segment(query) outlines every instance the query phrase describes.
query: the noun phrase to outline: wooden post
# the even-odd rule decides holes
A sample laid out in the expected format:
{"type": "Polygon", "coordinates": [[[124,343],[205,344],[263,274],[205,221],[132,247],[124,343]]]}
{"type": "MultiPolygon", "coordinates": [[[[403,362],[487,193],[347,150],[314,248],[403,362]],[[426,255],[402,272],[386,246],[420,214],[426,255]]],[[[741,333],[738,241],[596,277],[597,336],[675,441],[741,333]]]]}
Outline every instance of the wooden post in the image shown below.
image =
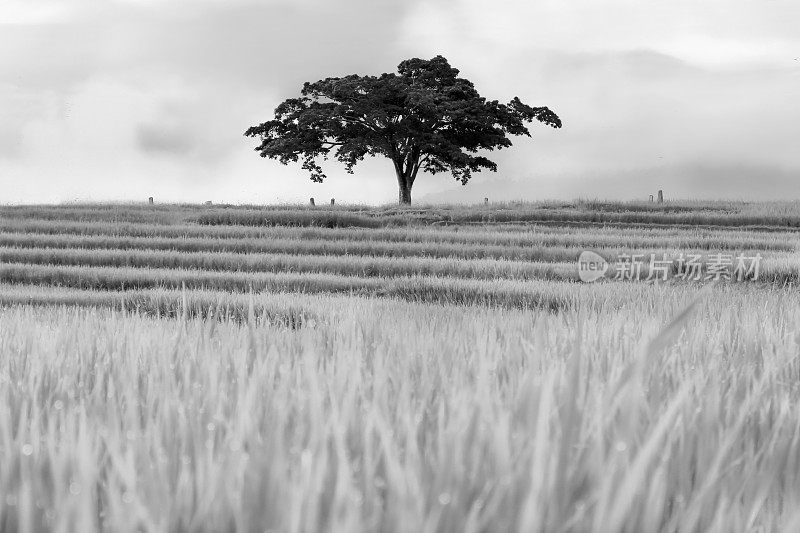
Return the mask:
{"type": "Polygon", "coordinates": [[[149,197],[148,200],[148,202],[151,206],[154,202],[154,198],[153,197],[149,197]]]}
{"type": "Polygon", "coordinates": [[[484,204],[487,205],[489,204],[489,200],[488,198],[484,198],[484,204]]]}
{"type": "Polygon", "coordinates": [[[651,193],[651,195],[649,195],[649,202],[652,203],[653,203],[654,199],[654,197],[651,193]]]}
{"type": "Polygon", "coordinates": [[[335,205],[335,200],[333,197],[330,201],[330,205],[333,206],[335,205]]]}
{"type": "Polygon", "coordinates": [[[658,190],[658,203],[663,203],[664,199],[663,198],[663,192],[662,190],[658,190]]]}
{"type": "Polygon", "coordinates": [[[310,200],[310,205],[313,206],[315,205],[315,202],[313,197],[311,197],[310,200]]]}

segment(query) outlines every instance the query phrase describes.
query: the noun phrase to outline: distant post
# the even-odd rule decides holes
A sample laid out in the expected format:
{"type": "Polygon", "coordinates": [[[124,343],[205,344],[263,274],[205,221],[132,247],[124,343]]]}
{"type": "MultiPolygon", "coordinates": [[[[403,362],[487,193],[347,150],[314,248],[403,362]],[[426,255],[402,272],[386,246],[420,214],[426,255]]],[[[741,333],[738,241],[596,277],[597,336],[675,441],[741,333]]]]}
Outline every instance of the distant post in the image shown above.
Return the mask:
{"type": "Polygon", "coordinates": [[[649,195],[649,202],[652,203],[653,203],[654,199],[654,197],[651,193],[651,195],[649,195]]]}
{"type": "Polygon", "coordinates": [[[315,205],[315,202],[313,197],[311,197],[310,200],[310,205],[313,206],[315,205]]]}
{"type": "Polygon", "coordinates": [[[148,202],[151,206],[154,202],[154,198],[153,197],[149,197],[148,200],[148,202]]]}
{"type": "Polygon", "coordinates": [[[658,190],[658,203],[663,203],[663,190],[658,190]]]}
{"type": "Polygon", "coordinates": [[[335,204],[335,199],[333,198],[331,198],[330,203],[331,206],[334,206],[335,204]]]}
{"type": "Polygon", "coordinates": [[[484,204],[487,205],[489,204],[489,200],[488,198],[484,198],[484,204]]]}

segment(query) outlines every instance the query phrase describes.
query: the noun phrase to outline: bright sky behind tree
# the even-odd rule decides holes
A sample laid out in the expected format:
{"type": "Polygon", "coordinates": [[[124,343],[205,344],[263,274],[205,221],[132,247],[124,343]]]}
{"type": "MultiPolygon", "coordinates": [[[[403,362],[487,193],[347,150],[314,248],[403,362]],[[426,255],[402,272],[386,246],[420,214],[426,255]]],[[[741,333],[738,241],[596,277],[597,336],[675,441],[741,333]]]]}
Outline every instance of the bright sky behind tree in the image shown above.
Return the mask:
{"type": "Polygon", "coordinates": [[[513,138],[514,147],[497,154],[498,174],[482,173],[463,188],[448,175],[420,176],[415,185],[415,201],[471,201],[488,196],[498,200],[590,197],[628,199],[646,197],[662,187],[667,197],[771,199],[800,198],[800,32],[800,4],[795,0],[570,0],[480,2],[476,0],[404,1],[92,0],[4,0],[0,6],[0,202],[54,202],[78,200],[141,200],[270,203],[336,197],[337,202],[395,202],[396,184],[390,161],[380,158],[358,167],[352,177],[331,161],[325,184],[313,184],[298,166],[285,167],[257,156],[254,141],[241,135],[249,126],[270,118],[278,102],[298,94],[303,82],[353,73],[372,74],[393,71],[403,58],[443,55],[485,96],[506,102],[516,95],[529,105],[548,105],[565,121],[562,131],[532,124],[533,139],[513,138]]]}

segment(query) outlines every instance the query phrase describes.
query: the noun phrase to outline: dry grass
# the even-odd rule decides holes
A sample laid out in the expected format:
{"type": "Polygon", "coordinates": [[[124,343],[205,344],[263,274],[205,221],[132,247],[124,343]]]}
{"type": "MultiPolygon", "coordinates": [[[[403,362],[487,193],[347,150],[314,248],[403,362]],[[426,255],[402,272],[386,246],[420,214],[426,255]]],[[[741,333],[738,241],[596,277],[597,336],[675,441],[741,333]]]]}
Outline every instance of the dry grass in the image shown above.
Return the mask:
{"type": "Polygon", "coordinates": [[[15,263],[3,265],[0,269],[0,283],[48,286],[109,291],[152,289],[171,289],[208,290],[239,293],[256,292],[339,293],[395,298],[413,301],[444,303],[460,305],[487,305],[512,308],[538,308],[557,309],[568,304],[579,294],[570,288],[575,282],[551,282],[539,279],[529,281],[509,280],[477,280],[445,277],[440,278],[418,275],[392,278],[344,276],[326,273],[258,272],[226,272],[174,269],[98,267],[48,266],[15,263]]]}
{"type": "Polygon", "coordinates": [[[241,254],[226,252],[180,252],[165,250],[148,250],[104,249],[94,250],[50,248],[0,248],[0,263],[24,263],[33,265],[84,266],[185,269],[236,272],[266,272],[323,273],[347,276],[372,277],[393,277],[414,276],[451,277],[471,279],[512,279],[523,280],[546,279],[578,280],[574,263],[541,263],[522,261],[483,259],[472,260],[455,258],[359,256],[339,255],[249,254],[241,254]]]}
{"type": "Polygon", "coordinates": [[[9,531],[535,531],[797,531],[800,515],[793,504],[800,495],[800,295],[792,289],[800,276],[797,233],[785,229],[800,220],[800,209],[793,203],[679,202],[660,205],[582,201],[470,208],[447,206],[414,208],[343,206],[335,209],[119,205],[0,207],[0,384],[0,531],[9,531]],[[766,283],[689,284],[575,283],[572,262],[584,246],[602,252],[762,251],[766,283]],[[203,226],[196,221],[251,223],[295,226],[203,226]],[[516,226],[490,222],[538,220],[544,225],[516,226]],[[698,228],[691,224],[720,224],[724,229],[698,228]]]}
{"type": "Polygon", "coordinates": [[[390,206],[374,207],[354,205],[321,206],[316,208],[300,205],[248,206],[155,205],[139,204],[79,204],[56,206],[1,206],[0,213],[1,218],[86,221],[99,220],[122,223],[129,222],[136,223],[158,221],[162,223],[196,222],[201,224],[220,225],[240,224],[254,226],[286,225],[291,226],[356,227],[373,228],[437,223],[454,224],[524,222],[631,224],[679,226],[718,226],[722,228],[744,227],[777,230],[800,227],[800,202],[691,201],[675,200],[659,204],[640,202],[615,202],[592,200],[582,200],[574,202],[495,203],[489,206],[469,206],[445,205],[404,207],[390,206]]]}
{"type": "Polygon", "coordinates": [[[689,301],[686,295],[628,301],[614,315],[582,308],[553,315],[457,309],[361,300],[325,311],[319,324],[293,330],[273,326],[197,321],[165,321],[92,310],[12,308],[0,314],[0,396],[2,529],[51,528],[64,523],[77,530],[238,530],[533,531],[773,530],[789,527],[798,517],[791,503],[800,490],[796,466],[799,423],[797,338],[784,332],[800,326],[800,302],[795,295],[718,289],[670,329],[663,326],[689,301]]]}
{"type": "Polygon", "coordinates": [[[189,224],[163,224],[65,221],[0,219],[0,231],[14,236],[22,234],[166,238],[179,239],[191,238],[210,239],[259,239],[324,240],[394,243],[441,243],[471,245],[510,246],[553,246],[642,248],[647,247],[723,250],[763,250],[786,251],[796,250],[800,244],[800,236],[795,232],[767,232],[732,230],[683,229],[606,227],[578,227],[543,225],[505,226],[458,226],[363,229],[359,228],[320,228],[279,226],[263,227],[233,226],[201,226],[189,224]]]}

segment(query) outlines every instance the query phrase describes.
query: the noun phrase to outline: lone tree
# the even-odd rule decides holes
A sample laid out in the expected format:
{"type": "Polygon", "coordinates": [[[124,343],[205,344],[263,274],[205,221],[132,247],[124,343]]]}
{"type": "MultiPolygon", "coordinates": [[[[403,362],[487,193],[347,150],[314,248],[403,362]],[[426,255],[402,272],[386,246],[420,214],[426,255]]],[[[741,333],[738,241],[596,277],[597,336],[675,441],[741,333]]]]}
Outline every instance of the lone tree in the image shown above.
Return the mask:
{"type": "Polygon", "coordinates": [[[256,150],[263,157],[275,159],[285,164],[302,160],[302,168],[309,171],[312,182],[322,182],[326,176],[316,161],[332,156],[343,164],[349,173],[353,173],[353,167],[366,156],[383,155],[393,162],[399,188],[399,203],[411,204],[411,190],[420,169],[434,174],[448,171],[464,185],[470,180],[472,173],[487,169],[496,172],[497,164],[478,152],[511,147],[510,134],[531,136],[525,124],[535,120],[559,129],[562,123],[558,116],[546,107],[530,107],[516,97],[507,104],[487,100],[478,93],[471,82],[458,76],[459,71],[440,55],[430,60],[410,59],[399,63],[398,72],[372,76],[352,75],[305,83],[299,98],[287,99],[276,108],[274,119],[248,129],[244,135],[261,138],[256,150]]]}

